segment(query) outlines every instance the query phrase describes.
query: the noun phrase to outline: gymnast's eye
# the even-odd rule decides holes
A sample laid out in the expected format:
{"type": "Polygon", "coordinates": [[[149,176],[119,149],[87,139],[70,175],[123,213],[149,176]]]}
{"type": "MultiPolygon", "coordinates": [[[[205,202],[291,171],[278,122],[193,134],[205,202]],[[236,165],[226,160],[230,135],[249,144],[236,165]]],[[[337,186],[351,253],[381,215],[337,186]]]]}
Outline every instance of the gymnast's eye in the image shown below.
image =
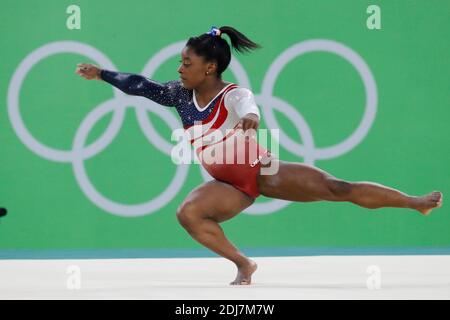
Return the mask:
{"type": "MultiPolygon", "coordinates": [[[[186,63],[182,64],[185,66],[189,66],[191,64],[184,64],[186,63]]],[[[182,61],[183,60],[179,60],[180,64],[182,61]]]]}

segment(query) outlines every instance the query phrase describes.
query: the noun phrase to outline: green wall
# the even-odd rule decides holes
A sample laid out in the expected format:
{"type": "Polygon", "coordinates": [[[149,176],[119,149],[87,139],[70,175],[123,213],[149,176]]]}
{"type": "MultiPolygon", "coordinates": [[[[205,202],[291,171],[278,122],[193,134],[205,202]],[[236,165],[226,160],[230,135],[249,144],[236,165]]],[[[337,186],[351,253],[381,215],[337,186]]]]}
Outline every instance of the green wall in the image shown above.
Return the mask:
{"type": "MultiPolygon", "coordinates": [[[[450,190],[448,176],[450,159],[449,108],[450,69],[448,32],[449,28],[450,2],[446,1],[179,1],[76,1],[81,10],[81,30],[69,30],[66,26],[68,1],[4,1],[0,13],[0,99],[0,144],[0,206],[8,208],[10,214],[0,221],[0,249],[64,250],[71,249],[186,249],[201,248],[178,224],[175,214],[177,207],[191,190],[204,181],[197,163],[185,169],[186,177],[177,176],[180,187],[178,194],[152,212],[125,218],[118,205],[116,214],[96,204],[80,187],[71,158],[76,134],[87,115],[115,95],[111,86],[101,81],[86,81],[73,72],[78,62],[100,62],[81,54],[87,45],[120,71],[141,73],[158,81],[177,79],[178,55],[169,57],[150,74],[144,71],[145,65],[161,50],[195,35],[208,31],[211,25],[231,25],[262,45],[262,49],[247,55],[235,55],[248,78],[248,85],[258,98],[262,113],[261,128],[275,128],[266,120],[270,99],[264,97],[263,83],[270,67],[282,53],[295,46],[304,46],[308,40],[320,39],[341,46],[362,60],[373,80],[373,118],[366,126],[366,131],[352,147],[334,156],[314,157],[314,151],[342,143],[360,126],[366,109],[366,90],[360,74],[354,66],[340,55],[325,51],[309,52],[291,59],[275,80],[272,95],[290,105],[307,125],[308,130],[295,118],[276,110],[275,115],[279,125],[294,145],[310,145],[308,157],[281,142],[279,156],[285,160],[311,163],[340,178],[352,181],[375,181],[413,195],[422,195],[434,190],[442,191],[445,197],[450,190]],[[39,50],[51,50],[49,43],[63,42],[54,46],[80,49],[53,54],[29,66],[19,89],[14,79],[39,50]],[[20,118],[30,136],[45,149],[26,145],[11,114],[14,88],[18,90],[20,118]],[[366,7],[376,3],[381,9],[381,30],[368,30],[366,7]],[[310,132],[310,140],[299,133],[310,132]]],[[[243,213],[222,225],[226,233],[237,246],[247,248],[387,248],[450,247],[450,216],[444,199],[444,205],[426,218],[411,210],[388,208],[369,210],[350,203],[317,202],[292,204],[265,214],[243,213]]],[[[84,159],[84,168],[95,189],[112,202],[133,208],[159,196],[171,183],[177,169],[165,152],[147,139],[137,119],[135,106],[130,103],[125,110],[121,127],[114,139],[99,152],[84,159]]],[[[164,146],[170,143],[171,128],[157,112],[147,113],[164,146]]],[[[96,123],[88,135],[86,144],[90,145],[103,135],[113,118],[110,111],[96,123]]],[[[180,125],[175,109],[156,105],[167,119],[180,125]]],[[[232,70],[226,70],[224,80],[244,84],[232,70]]],[[[271,199],[261,197],[257,199],[258,208],[268,208],[271,199]]]]}

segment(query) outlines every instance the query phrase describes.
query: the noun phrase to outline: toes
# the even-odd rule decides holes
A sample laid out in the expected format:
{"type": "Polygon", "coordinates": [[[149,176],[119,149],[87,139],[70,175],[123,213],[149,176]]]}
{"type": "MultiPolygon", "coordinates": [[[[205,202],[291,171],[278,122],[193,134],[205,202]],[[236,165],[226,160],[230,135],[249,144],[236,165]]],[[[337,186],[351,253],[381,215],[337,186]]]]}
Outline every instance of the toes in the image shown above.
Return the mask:
{"type": "Polygon", "coordinates": [[[442,193],[441,192],[435,191],[434,194],[435,197],[439,199],[440,197],[441,199],[442,193]]]}
{"type": "Polygon", "coordinates": [[[437,191],[433,191],[429,197],[429,198],[434,204],[435,205],[439,206],[442,202],[442,197],[443,199],[442,193],[437,191]]]}
{"type": "Polygon", "coordinates": [[[252,282],[249,280],[244,279],[239,281],[236,280],[230,283],[230,285],[248,285],[252,282]]]}
{"type": "Polygon", "coordinates": [[[236,279],[229,284],[231,285],[238,285],[239,284],[239,280],[237,279],[236,279]]]}
{"type": "Polygon", "coordinates": [[[435,202],[436,201],[438,205],[442,203],[442,194],[440,193],[438,193],[435,198],[435,202]]]}

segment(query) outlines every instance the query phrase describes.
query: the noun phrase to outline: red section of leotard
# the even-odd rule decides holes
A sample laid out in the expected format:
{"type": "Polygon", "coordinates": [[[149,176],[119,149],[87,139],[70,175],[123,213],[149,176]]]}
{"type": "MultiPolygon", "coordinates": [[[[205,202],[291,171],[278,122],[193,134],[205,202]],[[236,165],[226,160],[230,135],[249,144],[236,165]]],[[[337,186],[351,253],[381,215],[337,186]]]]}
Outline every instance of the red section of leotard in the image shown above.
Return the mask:
{"type": "Polygon", "coordinates": [[[224,141],[207,147],[198,153],[201,163],[211,176],[218,180],[227,182],[251,197],[256,199],[260,194],[257,185],[257,177],[259,174],[261,164],[260,160],[270,151],[259,145],[252,136],[248,139],[242,138],[238,135],[234,134],[224,141]],[[232,143],[234,143],[234,148],[230,148],[232,143]]]}
{"type": "Polygon", "coordinates": [[[235,130],[238,120],[234,112],[231,112],[231,116],[224,103],[224,95],[239,86],[232,84],[224,90],[221,97],[217,101],[208,117],[201,121],[201,131],[196,133],[195,129],[200,127],[190,126],[185,126],[185,128],[190,134],[189,138],[202,165],[205,169],[213,178],[230,184],[253,198],[257,198],[260,194],[257,185],[257,178],[259,174],[261,164],[260,161],[269,151],[259,145],[253,136],[246,140],[242,130],[235,130]],[[235,127],[226,131],[225,127],[230,126],[230,121],[235,127]],[[211,140],[215,133],[220,133],[216,139],[211,140]]]}

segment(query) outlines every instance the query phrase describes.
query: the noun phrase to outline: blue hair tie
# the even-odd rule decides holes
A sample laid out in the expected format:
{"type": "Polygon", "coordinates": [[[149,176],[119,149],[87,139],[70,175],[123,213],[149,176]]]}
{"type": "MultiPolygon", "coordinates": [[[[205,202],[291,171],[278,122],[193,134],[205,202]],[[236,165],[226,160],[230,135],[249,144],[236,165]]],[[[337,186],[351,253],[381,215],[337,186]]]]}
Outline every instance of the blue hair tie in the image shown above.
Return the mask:
{"type": "Polygon", "coordinates": [[[220,29],[215,26],[212,26],[209,32],[206,33],[212,36],[219,36],[220,38],[221,34],[221,33],[220,29]]]}

